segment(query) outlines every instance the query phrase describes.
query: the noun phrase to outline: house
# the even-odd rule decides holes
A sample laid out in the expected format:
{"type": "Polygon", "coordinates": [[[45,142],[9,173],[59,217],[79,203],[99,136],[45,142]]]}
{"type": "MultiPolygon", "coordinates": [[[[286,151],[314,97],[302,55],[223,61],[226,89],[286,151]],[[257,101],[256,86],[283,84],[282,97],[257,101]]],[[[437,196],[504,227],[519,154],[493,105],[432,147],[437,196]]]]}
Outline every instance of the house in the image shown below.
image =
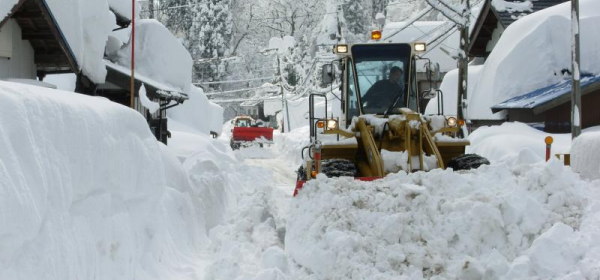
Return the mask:
{"type": "MultiPolygon", "coordinates": [[[[41,84],[46,75],[66,73],[72,73],[76,75],[76,83],[75,92],[88,95],[101,96],[126,106],[130,106],[130,90],[131,70],[127,67],[110,61],[105,52],[102,58],[105,46],[91,46],[96,50],[100,50],[98,57],[91,58],[101,67],[106,68],[106,75],[102,82],[98,82],[98,78],[93,76],[97,69],[88,70],[90,58],[83,59],[77,55],[83,52],[78,39],[72,32],[66,35],[54,13],[65,16],[65,12],[50,9],[65,8],[55,1],[37,0],[12,0],[16,2],[9,11],[0,11],[0,80],[24,81],[41,84]],[[73,48],[79,48],[80,53],[76,52],[73,48]],[[55,6],[49,5],[51,1],[55,6]],[[82,65],[82,61],[88,63],[82,65]]],[[[172,86],[136,71],[135,78],[135,95],[133,108],[145,116],[151,129],[158,140],[166,143],[169,134],[167,128],[166,110],[183,102],[188,99],[185,89],[172,86]],[[151,115],[141,102],[138,93],[143,82],[149,99],[161,105],[159,110],[151,115]]],[[[111,12],[115,15],[116,20],[113,24],[116,30],[129,27],[131,19],[109,6],[111,12]]],[[[91,7],[89,13],[96,12],[91,7]]],[[[100,44],[108,41],[100,39],[100,44]]],[[[62,27],[72,28],[64,25],[64,17],[62,27]]],[[[76,12],[69,15],[77,16],[76,12]]]]}
{"type": "MultiPolygon", "coordinates": [[[[553,14],[569,20],[570,10],[567,3],[549,12],[541,11],[570,1],[566,0],[548,0],[526,1],[509,0],[497,1],[486,0],[470,34],[469,56],[473,58],[478,57],[484,58],[487,72],[485,81],[478,81],[481,85],[474,94],[488,94],[492,96],[479,98],[491,100],[488,107],[495,116],[504,116],[500,119],[491,118],[476,118],[470,121],[474,123],[488,124],[506,121],[517,121],[531,124],[548,132],[557,133],[566,133],[571,131],[571,98],[570,59],[563,59],[570,45],[570,26],[558,18],[550,18],[553,14]],[[490,54],[509,25],[520,24],[517,29],[511,28],[511,39],[536,38],[530,41],[552,43],[552,35],[563,34],[565,40],[551,45],[556,49],[561,49],[555,54],[540,54],[539,44],[530,49],[519,49],[518,42],[508,42],[504,40],[501,52],[508,53],[513,58],[492,57],[490,54]],[[563,69],[536,68],[538,64],[554,60],[555,65],[563,65],[563,69]],[[501,78],[494,81],[494,76],[502,76],[510,72],[514,76],[533,77],[508,81],[501,78]],[[539,28],[522,33],[532,22],[533,17],[543,25],[552,27],[539,28]],[[528,24],[514,23],[519,19],[532,13],[536,14],[528,17],[528,24]],[[498,90],[499,87],[515,88],[514,92],[498,90]],[[563,76],[564,80],[553,81],[550,85],[547,81],[563,76]],[[522,61],[515,61],[516,57],[528,58],[522,61]],[[508,60],[512,59],[512,63],[501,63],[504,59],[508,60]],[[484,87],[491,84],[496,86],[492,89],[484,87]],[[500,97],[506,95],[506,97],[492,100],[493,96],[500,97]],[[537,75],[531,74],[539,71],[537,75]],[[513,83],[519,83],[518,87],[513,83]]],[[[600,100],[600,76],[588,74],[582,75],[581,84],[582,93],[581,124],[583,128],[600,125],[600,114],[592,104],[597,104],[600,100]]],[[[581,28],[583,36],[592,31],[593,27],[586,26],[581,28]]],[[[581,66],[592,65],[594,61],[582,61],[581,66]]],[[[582,27],[586,24],[585,20],[580,22],[582,27]]]]}
{"type": "Polygon", "coordinates": [[[468,53],[470,57],[482,57],[487,58],[503,33],[506,28],[518,19],[527,15],[561,3],[567,2],[570,0],[537,0],[533,1],[513,0],[503,0],[503,5],[494,5],[491,0],[485,0],[480,13],[473,26],[470,36],[468,53]]]}
{"type": "MultiPolygon", "coordinates": [[[[539,123],[543,124],[544,131],[552,133],[567,133],[571,131],[571,125],[570,121],[571,115],[571,80],[565,80],[559,83],[542,88],[533,91],[507,100],[492,107],[493,112],[507,111],[507,121],[516,121],[528,123],[539,123]]],[[[583,75],[581,81],[582,106],[581,111],[582,116],[581,123],[582,128],[600,125],[600,110],[597,110],[597,104],[600,104],[600,75],[583,75]]]]}

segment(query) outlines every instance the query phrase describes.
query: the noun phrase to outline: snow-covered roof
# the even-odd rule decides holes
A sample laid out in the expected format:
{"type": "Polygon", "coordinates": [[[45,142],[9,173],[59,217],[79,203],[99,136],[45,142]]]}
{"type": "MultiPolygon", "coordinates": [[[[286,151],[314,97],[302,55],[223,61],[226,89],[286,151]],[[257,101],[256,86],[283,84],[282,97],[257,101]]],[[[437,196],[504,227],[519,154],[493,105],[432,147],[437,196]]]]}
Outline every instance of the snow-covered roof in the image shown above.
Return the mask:
{"type": "MultiPolygon", "coordinates": [[[[184,90],[162,83],[151,78],[143,74],[136,71],[134,76],[135,80],[140,82],[151,88],[161,99],[170,100],[177,100],[182,101],[188,99],[188,95],[186,94],[184,90]]],[[[114,71],[126,77],[130,77],[131,73],[131,69],[114,63],[108,60],[104,60],[106,66],[109,71],[114,71]]]]}
{"type": "MultiPolygon", "coordinates": [[[[570,101],[570,94],[572,90],[572,84],[571,80],[564,80],[556,84],[535,90],[525,94],[506,100],[499,104],[493,106],[492,111],[497,112],[506,109],[530,109],[536,114],[564,103],[570,101]]],[[[581,79],[581,88],[584,90],[593,86],[600,88],[600,75],[594,76],[586,76],[581,79]]]]}
{"type": "MultiPolygon", "coordinates": [[[[571,69],[571,15],[570,3],[564,3],[529,15],[518,20],[509,26],[505,31],[485,63],[484,68],[476,89],[470,94],[469,107],[469,115],[474,119],[487,119],[491,117],[492,112],[490,108],[499,103],[525,93],[556,84],[564,79],[562,74],[565,69],[571,69]]],[[[581,73],[600,74],[600,50],[596,46],[600,45],[600,37],[596,27],[600,25],[600,2],[595,0],[580,0],[581,14],[580,24],[581,36],[581,73]]]]}
{"type": "MultiPolygon", "coordinates": [[[[188,92],[192,84],[192,70],[193,62],[191,56],[187,50],[171,32],[166,27],[156,20],[150,19],[136,21],[135,44],[135,55],[136,59],[135,64],[136,72],[142,75],[177,91],[182,92],[188,92]]],[[[129,69],[131,62],[131,41],[129,41],[109,59],[117,64],[129,69]]]]}
{"type": "MultiPolygon", "coordinates": [[[[562,73],[571,69],[571,8],[569,3],[563,3],[529,15],[518,20],[512,24],[506,29],[485,63],[478,78],[468,80],[469,86],[468,96],[467,118],[477,120],[491,120],[503,118],[502,112],[494,114],[491,109],[495,105],[526,93],[557,84],[565,78],[562,73]],[[474,84],[475,88],[470,90],[474,84]]],[[[597,26],[600,26],[600,1],[592,0],[580,0],[581,73],[589,73],[593,75],[600,75],[600,51],[597,47],[600,43],[597,26]]],[[[444,91],[444,98],[456,99],[457,86],[444,91]]],[[[444,80],[449,79],[447,74],[444,80]]]]}
{"type": "Polygon", "coordinates": [[[525,0],[493,0],[491,1],[485,1],[479,15],[472,26],[473,27],[470,39],[469,54],[476,56],[483,56],[486,52],[486,46],[498,24],[505,28],[517,20],[527,15],[567,1],[569,0],[537,0],[533,1],[525,0]]]}

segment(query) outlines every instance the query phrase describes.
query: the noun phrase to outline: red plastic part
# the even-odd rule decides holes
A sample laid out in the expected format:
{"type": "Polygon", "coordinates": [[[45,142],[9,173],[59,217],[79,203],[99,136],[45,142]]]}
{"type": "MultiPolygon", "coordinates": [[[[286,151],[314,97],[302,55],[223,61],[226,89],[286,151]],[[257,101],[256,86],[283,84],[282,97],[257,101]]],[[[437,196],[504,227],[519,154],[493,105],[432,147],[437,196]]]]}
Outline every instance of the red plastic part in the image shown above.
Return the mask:
{"type": "Polygon", "coordinates": [[[263,137],[268,140],[273,141],[273,128],[267,127],[234,127],[232,133],[232,137],[234,141],[253,141],[259,138],[263,137]]]}
{"type": "MultiPolygon", "coordinates": [[[[302,180],[300,180],[296,182],[296,184],[293,195],[295,197],[298,193],[300,189],[302,189],[306,181],[302,180]]],[[[372,181],[383,178],[384,177],[355,177],[355,180],[366,181],[372,181]]]]}

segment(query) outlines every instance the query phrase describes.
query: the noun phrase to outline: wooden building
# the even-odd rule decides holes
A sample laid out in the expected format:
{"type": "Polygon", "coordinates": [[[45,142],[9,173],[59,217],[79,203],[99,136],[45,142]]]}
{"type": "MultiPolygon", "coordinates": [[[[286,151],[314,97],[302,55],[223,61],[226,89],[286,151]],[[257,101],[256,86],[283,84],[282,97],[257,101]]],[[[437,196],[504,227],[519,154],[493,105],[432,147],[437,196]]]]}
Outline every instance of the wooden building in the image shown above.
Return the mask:
{"type": "MultiPolygon", "coordinates": [[[[554,133],[567,133],[571,131],[571,80],[566,80],[556,84],[542,88],[507,100],[492,107],[492,112],[507,111],[507,121],[517,121],[527,123],[541,123],[544,131],[554,133]]],[[[581,123],[582,128],[600,125],[600,112],[597,108],[600,103],[600,75],[584,75],[581,80],[582,96],[582,108],[580,108],[582,116],[581,123]]]]}
{"type": "MultiPolygon", "coordinates": [[[[18,80],[42,81],[46,75],[52,74],[71,73],[77,75],[75,92],[89,95],[102,96],[126,106],[130,106],[130,69],[113,63],[105,59],[107,74],[105,84],[96,84],[84,75],[69,44],[51,10],[45,0],[19,0],[12,8],[6,17],[0,19],[0,80],[18,80]]],[[[135,74],[135,89],[134,108],[146,117],[151,129],[159,140],[166,143],[169,134],[167,128],[166,109],[183,102],[189,97],[179,89],[174,89],[154,81],[150,78],[135,74]],[[150,114],[141,104],[138,93],[143,82],[150,100],[161,104],[160,110],[154,114],[150,114]]],[[[129,26],[130,19],[113,11],[116,18],[115,26],[125,28],[129,26]]]]}

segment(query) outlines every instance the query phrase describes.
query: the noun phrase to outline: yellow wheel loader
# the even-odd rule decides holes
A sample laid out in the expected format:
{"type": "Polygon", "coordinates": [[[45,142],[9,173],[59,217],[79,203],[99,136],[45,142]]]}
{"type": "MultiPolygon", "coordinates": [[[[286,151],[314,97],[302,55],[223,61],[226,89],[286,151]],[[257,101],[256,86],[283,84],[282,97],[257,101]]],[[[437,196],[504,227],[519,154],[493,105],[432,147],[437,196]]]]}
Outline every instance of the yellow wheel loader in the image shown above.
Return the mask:
{"type": "Polygon", "coordinates": [[[339,74],[341,95],[340,99],[342,115],[330,116],[327,111],[327,96],[322,94],[313,94],[309,96],[310,144],[302,149],[302,156],[305,162],[298,170],[298,178],[294,195],[301,189],[305,182],[314,178],[321,172],[329,177],[344,176],[352,176],[362,180],[373,180],[383,177],[389,173],[401,171],[411,172],[436,168],[470,169],[489,163],[486,159],[474,154],[465,154],[465,146],[469,144],[468,140],[458,137],[465,121],[439,115],[423,116],[419,107],[424,94],[418,90],[416,67],[419,53],[425,51],[425,43],[406,43],[400,44],[379,43],[373,44],[338,45],[333,48],[338,57],[333,63],[324,65],[322,71],[323,84],[332,84],[339,74]],[[323,99],[326,109],[317,116],[315,109],[315,101],[323,99]]]}

